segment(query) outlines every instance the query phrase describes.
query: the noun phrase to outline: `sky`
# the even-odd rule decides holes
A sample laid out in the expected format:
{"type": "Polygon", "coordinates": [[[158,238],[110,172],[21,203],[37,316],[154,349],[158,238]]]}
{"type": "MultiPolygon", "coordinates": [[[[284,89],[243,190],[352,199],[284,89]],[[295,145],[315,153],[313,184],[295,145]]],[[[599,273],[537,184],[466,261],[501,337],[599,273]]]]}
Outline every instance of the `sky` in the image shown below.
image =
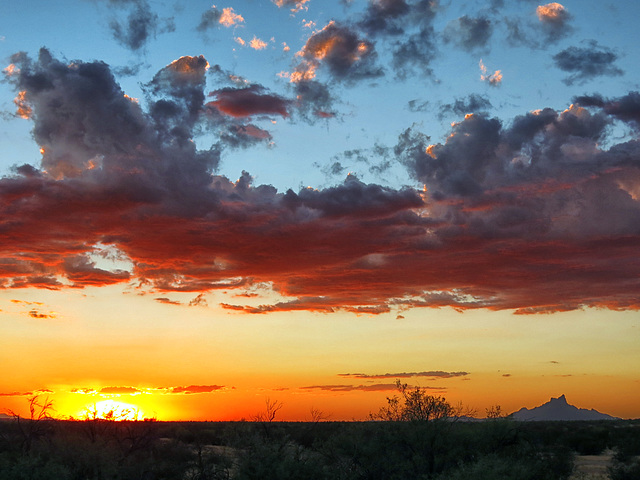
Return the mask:
{"type": "Polygon", "coordinates": [[[0,386],[0,411],[27,415],[30,396],[52,399],[56,417],[67,418],[113,410],[166,420],[235,420],[255,418],[269,402],[280,402],[279,420],[362,420],[385,404],[398,380],[472,409],[481,417],[494,404],[507,413],[565,394],[569,403],[624,418],[640,418],[640,52],[636,41],[640,2],[580,0],[549,3],[494,0],[239,0],[223,3],[140,0],[31,0],[0,4],[0,386]]]}

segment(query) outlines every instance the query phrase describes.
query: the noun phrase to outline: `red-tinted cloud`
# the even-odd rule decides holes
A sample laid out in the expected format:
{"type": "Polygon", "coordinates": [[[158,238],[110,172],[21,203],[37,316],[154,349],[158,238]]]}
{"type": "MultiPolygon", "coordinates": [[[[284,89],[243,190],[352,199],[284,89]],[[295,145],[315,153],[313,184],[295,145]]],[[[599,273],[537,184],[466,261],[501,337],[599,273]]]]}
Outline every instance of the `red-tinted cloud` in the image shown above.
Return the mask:
{"type": "Polygon", "coordinates": [[[121,386],[117,386],[113,387],[104,387],[100,389],[99,393],[104,394],[134,394],[141,393],[141,391],[135,387],[121,386]]]}
{"type": "Polygon", "coordinates": [[[209,94],[215,97],[214,101],[208,103],[207,105],[217,108],[221,112],[227,115],[238,118],[246,117],[263,114],[271,115],[275,114],[284,117],[289,116],[288,109],[289,101],[277,95],[261,93],[264,89],[257,86],[252,86],[244,88],[227,88],[214,91],[209,94]]]}
{"type": "MultiPolygon", "coordinates": [[[[44,51],[36,62],[21,54],[12,59],[18,66],[8,79],[33,110],[34,138],[45,149],[41,169],[24,165],[0,180],[0,276],[3,288],[77,288],[135,281],[164,292],[243,288],[268,283],[284,299],[277,304],[225,305],[229,309],[254,313],[293,310],[331,311],[344,310],[360,314],[376,314],[419,306],[435,307],[513,309],[520,313],[563,311],[587,306],[639,310],[640,272],[640,146],[637,139],[620,144],[608,137],[612,120],[637,124],[637,94],[618,99],[583,99],[587,106],[571,106],[562,112],[547,109],[526,113],[505,124],[484,114],[469,115],[455,125],[445,142],[429,146],[426,135],[410,127],[400,135],[392,154],[407,170],[406,184],[422,184],[426,189],[397,189],[364,183],[353,176],[330,188],[280,192],[270,185],[255,185],[246,171],[236,182],[213,173],[222,150],[269,138],[268,133],[256,126],[228,123],[227,116],[204,107],[206,62],[203,57],[184,57],[161,70],[145,88],[150,96],[149,113],[124,95],[105,64],[98,62],[65,64],[44,51]],[[199,151],[191,139],[203,124],[216,126],[217,144],[199,151]],[[108,268],[102,255],[105,246],[118,253],[115,264],[108,268]],[[63,120],[56,112],[59,107],[69,113],[63,120]]],[[[328,32],[322,42],[331,40],[333,33],[350,37],[346,31],[328,32]]]]}
{"type": "Polygon", "coordinates": [[[192,385],[187,387],[171,387],[166,389],[166,393],[177,394],[194,394],[209,393],[226,388],[224,386],[212,385],[192,385]]]}

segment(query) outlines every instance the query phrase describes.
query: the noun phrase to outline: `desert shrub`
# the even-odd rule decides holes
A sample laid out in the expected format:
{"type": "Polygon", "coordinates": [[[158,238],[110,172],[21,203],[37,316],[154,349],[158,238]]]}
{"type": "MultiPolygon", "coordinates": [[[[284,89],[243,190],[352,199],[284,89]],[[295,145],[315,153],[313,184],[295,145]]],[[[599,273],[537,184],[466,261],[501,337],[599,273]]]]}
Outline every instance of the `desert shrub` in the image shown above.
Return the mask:
{"type": "Polygon", "coordinates": [[[60,480],[73,480],[72,473],[64,466],[53,459],[38,455],[19,455],[11,458],[7,455],[0,455],[0,478],[9,480],[49,480],[53,479],[60,480]]]}
{"type": "Polygon", "coordinates": [[[609,467],[608,472],[611,480],[636,480],[640,479],[640,458],[636,457],[627,457],[621,458],[617,455],[613,457],[612,465],[609,467]]]}
{"type": "Polygon", "coordinates": [[[599,455],[606,449],[609,444],[609,430],[602,426],[585,425],[574,429],[567,439],[565,443],[579,455],[599,455]]]}
{"type": "Polygon", "coordinates": [[[286,437],[274,438],[255,435],[250,445],[245,449],[237,467],[237,472],[233,479],[242,480],[296,480],[300,479],[315,480],[333,479],[321,456],[316,452],[289,441],[286,437]]]}

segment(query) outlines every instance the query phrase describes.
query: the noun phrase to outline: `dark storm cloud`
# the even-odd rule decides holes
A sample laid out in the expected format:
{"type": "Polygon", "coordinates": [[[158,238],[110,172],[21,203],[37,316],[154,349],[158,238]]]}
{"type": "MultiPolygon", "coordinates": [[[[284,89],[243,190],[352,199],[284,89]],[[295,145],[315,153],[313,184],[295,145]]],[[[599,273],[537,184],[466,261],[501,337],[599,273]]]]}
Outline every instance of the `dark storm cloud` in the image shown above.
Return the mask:
{"type": "Polygon", "coordinates": [[[557,67],[566,72],[572,73],[562,81],[568,85],[576,83],[583,83],[593,78],[600,76],[618,76],[623,74],[624,72],[614,64],[619,56],[612,50],[606,47],[600,45],[594,40],[587,42],[587,47],[580,47],[572,46],[552,56],[557,67]]]}
{"type": "MultiPolygon", "coordinates": [[[[33,127],[33,138],[43,149],[42,167],[21,166],[0,180],[0,276],[3,288],[74,288],[122,283],[152,291],[155,298],[170,298],[170,292],[193,292],[197,296],[214,289],[234,290],[267,284],[283,301],[254,306],[223,304],[230,311],[257,313],[300,310],[371,315],[417,307],[513,309],[520,313],[563,311],[586,306],[640,310],[640,201],[640,148],[636,139],[622,142],[610,136],[614,120],[637,129],[638,93],[617,98],[585,97],[562,112],[547,108],[526,113],[506,122],[476,112],[453,125],[447,140],[431,145],[429,136],[413,127],[402,132],[395,147],[383,154],[407,168],[406,183],[425,187],[396,189],[362,182],[352,175],[331,188],[278,191],[270,185],[255,185],[249,172],[234,181],[214,173],[222,152],[269,140],[270,132],[204,104],[208,62],[202,57],[182,57],[163,68],[145,85],[148,109],[123,94],[106,63],[58,61],[43,49],[36,61],[21,53],[12,57],[15,68],[4,71],[8,81],[21,95],[33,127]],[[100,245],[109,247],[126,267],[106,268],[100,245]],[[212,146],[196,148],[197,132],[205,129],[212,146]]],[[[325,85],[307,80],[296,85],[317,86],[321,94],[325,85]]],[[[353,155],[376,156],[375,149],[353,155]]],[[[270,104],[257,110],[278,111],[270,104]]],[[[253,91],[258,96],[272,93],[253,91]]]]}
{"type": "Polygon", "coordinates": [[[492,108],[492,105],[487,96],[476,94],[470,94],[466,97],[456,98],[453,103],[441,105],[439,109],[439,117],[443,119],[446,114],[454,114],[458,116],[462,116],[471,113],[478,113],[486,110],[492,108]]]}
{"type": "Polygon", "coordinates": [[[446,43],[451,43],[468,52],[479,50],[485,50],[491,37],[493,29],[492,23],[488,18],[483,16],[475,17],[465,15],[450,22],[446,27],[443,33],[443,38],[446,43]]]}

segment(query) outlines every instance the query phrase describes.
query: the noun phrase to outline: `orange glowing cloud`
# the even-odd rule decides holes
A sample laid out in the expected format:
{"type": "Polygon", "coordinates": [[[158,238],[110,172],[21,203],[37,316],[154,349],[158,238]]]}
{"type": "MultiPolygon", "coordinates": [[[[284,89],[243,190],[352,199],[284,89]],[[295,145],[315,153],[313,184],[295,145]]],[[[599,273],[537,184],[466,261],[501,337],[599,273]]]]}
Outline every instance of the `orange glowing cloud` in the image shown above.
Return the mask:
{"type": "Polygon", "coordinates": [[[480,58],[479,65],[481,71],[480,80],[488,83],[493,86],[497,86],[501,84],[503,76],[501,70],[497,70],[492,74],[487,75],[487,69],[482,60],[480,58]]]}
{"type": "Polygon", "coordinates": [[[542,22],[561,22],[567,17],[567,12],[564,6],[557,2],[553,2],[545,5],[541,5],[537,7],[536,12],[538,19],[542,22]]]}
{"type": "Polygon", "coordinates": [[[249,43],[249,45],[252,49],[257,50],[261,50],[266,48],[267,47],[267,43],[260,39],[255,36],[254,36],[252,40],[249,43]]]}
{"type": "MultiPolygon", "coordinates": [[[[188,56],[182,56],[165,67],[165,70],[171,71],[184,76],[190,76],[192,75],[199,76],[203,75],[210,66],[203,56],[196,57],[188,56]]],[[[125,98],[131,100],[131,97],[125,96],[125,98]]]]}
{"type": "Polygon", "coordinates": [[[219,23],[226,27],[230,27],[239,23],[244,22],[244,18],[240,15],[235,13],[233,7],[223,8],[223,10],[219,20],[219,23]]]}
{"type": "Polygon", "coordinates": [[[376,56],[372,44],[359,38],[356,32],[348,26],[338,25],[335,21],[331,21],[322,29],[312,34],[301,50],[296,53],[296,57],[301,58],[300,62],[289,76],[291,83],[297,83],[310,80],[315,78],[317,68],[321,65],[326,65],[335,79],[342,79],[346,80],[360,78],[375,77],[382,74],[382,70],[374,65],[376,56]]]}
{"type": "Polygon", "coordinates": [[[14,100],[14,103],[17,107],[16,111],[16,115],[24,119],[29,119],[32,113],[32,109],[27,102],[26,97],[26,91],[20,91],[14,100]]]}
{"type": "Polygon", "coordinates": [[[280,8],[287,6],[292,6],[291,12],[296,13],[302,10],[306,10],[309,8],[305,4],[309,2],[309,0],[273,0],[274,3],[280,8]]]}
{"type": "Polygon", "coordinates": [[[7,66],[3,71],[7,76],[11,76],[16,75],[20,73],[20,69],[14,64],[12,63],[7,66]]]}

